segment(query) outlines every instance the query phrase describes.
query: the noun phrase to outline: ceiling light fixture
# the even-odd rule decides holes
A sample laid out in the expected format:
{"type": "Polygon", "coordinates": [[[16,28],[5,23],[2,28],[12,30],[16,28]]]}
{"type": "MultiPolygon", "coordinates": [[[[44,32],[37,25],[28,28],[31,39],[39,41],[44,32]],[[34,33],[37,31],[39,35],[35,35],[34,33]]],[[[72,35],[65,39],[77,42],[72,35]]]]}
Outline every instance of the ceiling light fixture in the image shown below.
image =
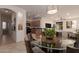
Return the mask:
{"type": "Polygon", "coordinates": [[[67,16],[70,16],[70,13],[66,13],[67,16]]]}
{"type": "Polygon", "coordinates": [[[48,9],[47,14],[54,14],[58,12],[56,11],[58,11],[56,6],[54,6],[50,5],[49,7],[48,5],[48,9]]]}

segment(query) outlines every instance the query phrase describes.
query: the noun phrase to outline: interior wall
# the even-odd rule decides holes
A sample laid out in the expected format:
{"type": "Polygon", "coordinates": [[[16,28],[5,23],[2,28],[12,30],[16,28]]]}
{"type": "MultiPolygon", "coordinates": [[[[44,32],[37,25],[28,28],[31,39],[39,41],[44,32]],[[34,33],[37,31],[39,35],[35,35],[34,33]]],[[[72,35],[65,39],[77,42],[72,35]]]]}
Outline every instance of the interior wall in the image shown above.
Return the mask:
{"type": "MultiPolygon", "coordinates": [[[[67,38],[68,36],[68,32],[76,33],[76,30],[79,29],[79,18],[75,18],[71,19],[61,20],[58,20],[61,22],[63,22],[63,30],[57,30],[58,32],[62,32],[62,36],[63,38],[67,38]],[[66,28],[66,22],[68,21],[75,21],[76,22],[75,26],[77,27],[70,28],[66,28]]],[[[55,21],[55,22],[59,22],[57,21],[55,21]]],[[[73,24],[73,23],[72,22],[72,24],[73,24]]]]}
{"type": "MultiPolygon", "coordinates": [[[[54,22],[63,22],[63,30],[61,31],[70,32],[75,32],[75,30],[79,28],[78,25],[79,23],[78,18],[73,18],[75,19],[69,19],[57,21],[54,22]],[[69,21],[73,21],[71,22],[76,21],[76,25],[75,26],[77,27],[70,28],[66,28],[66,22],[69,21]]],[[[73,23],[72,22],[72,24],[73,24],[73,23]]]]}
{"type": "Polygon", "coordinates": [[[45,28],[45,24],[48,23],[50,23],[52,28],[54,23],[55,23],[53,19],[47,18],[42,18],[40,21],[40,26],[41,28],[45,28]]]}
{"type": "MultiPolygon", "coordinates": [[[[12,14],[12,23],[13,27],[17,26],[16,25],[16,18],[15,20],[16,15],[14,14],[12,14]]],[[[14,40],[16,40],[16,28],[12,28],[13,29],[12,34],[14,40]]]]}
{"type": "MultiPolygon", "coordinates": [[[[0,18],[0,40],[1,38],[2,32],[1,25],[2,27],[1,22],[1,17],[0,18]]],[[[1,13],[0,15],[1,16],[1,13]]]]}
{"type": "Polygon", "coordinates": [[[56,24],[56,22],[63,22],[63,30],[60,30],[56,29],[57,32],[62,32],[62,36],[63,38],[67,38],[68,34],[66,33],[71,32],[75,33],[77,28],[78,30],[79,28],[79,18],[68,19],[64,20],[57,20],[53,19],[55,20],[47,18],[42,18],[41,21],[40,26],[43,28],[45,28],[45,23],[50,23],[53,27],[53,24],[56,24]],[[67,29],[66,26],[66,21],[76,21],[76,27],[75,28],[71,28],[67,29]]]}

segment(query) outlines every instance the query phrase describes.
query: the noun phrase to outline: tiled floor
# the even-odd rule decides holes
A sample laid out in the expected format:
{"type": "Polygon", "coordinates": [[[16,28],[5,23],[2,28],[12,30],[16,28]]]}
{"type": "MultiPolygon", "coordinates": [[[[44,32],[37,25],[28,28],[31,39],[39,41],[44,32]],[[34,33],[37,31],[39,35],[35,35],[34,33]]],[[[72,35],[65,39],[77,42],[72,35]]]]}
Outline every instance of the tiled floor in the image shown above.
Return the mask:
{"type": "Polygon", "coordinates": [[[3,35],[2,37],[1,35],[0,42],[0,53],[26,53],[25,43],[24,42],[20,42],[16,43],[16,42],[11,35],[3,35]]]}
{"type": "Polygon", "coordinates": [[[0,46],[8,44],[15,43],[16,42],[13,38],[12,36],[8,35],[2,35],[2,37],[0,39],[0,46]]]}
{"type": "Polygon", "coordinates": [[[26,53],[26,49],[24,44],[26,43],[23,42],[17,42],[19,43],[15,43],[4,45],[0,46],[0,53],[26,53]]]}

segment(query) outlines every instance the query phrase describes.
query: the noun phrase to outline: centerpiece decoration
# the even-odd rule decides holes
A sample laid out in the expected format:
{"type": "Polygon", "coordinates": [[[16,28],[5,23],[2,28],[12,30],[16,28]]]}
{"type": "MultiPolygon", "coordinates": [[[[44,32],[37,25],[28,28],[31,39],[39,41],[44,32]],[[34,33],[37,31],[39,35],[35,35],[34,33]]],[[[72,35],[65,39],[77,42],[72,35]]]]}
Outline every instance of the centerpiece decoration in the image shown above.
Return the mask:
{"type": "Polygon", "coordinates": [[[47,39],[51,40],[54,39],[56,33],[54,28],[45,28],[44,30],[44,34],[46,38],[47,39]]]}
{"type": "Polygon", "coordinates": [[[55,36],[56,32],[55,33],[55,28],[45,28],[44,31],[44,35],[46,39],[44,42],[48,45],[46,46],[48,46],[52,48],[53,47],[55,47],[55,38],[54,40],[55,36]]]}

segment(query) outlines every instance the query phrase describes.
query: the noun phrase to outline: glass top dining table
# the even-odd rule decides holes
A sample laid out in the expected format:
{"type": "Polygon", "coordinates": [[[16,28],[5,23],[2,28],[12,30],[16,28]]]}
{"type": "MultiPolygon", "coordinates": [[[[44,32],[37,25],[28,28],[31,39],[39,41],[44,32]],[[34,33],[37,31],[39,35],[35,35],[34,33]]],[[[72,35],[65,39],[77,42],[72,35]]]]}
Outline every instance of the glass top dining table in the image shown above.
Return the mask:
{"type": "Polygon", "coordinates": [[[60,47],[62,46],[58,47],[49,47],[47,43],[47,47],[46,45],[43,45],[43,43],[38,41],[33,41],[30,43],[34,46],[36,46],[44,50],[48,53],[50,52],[50,53],[55,51],[55,52],[59,51],[58,52],[62,53],[66,51],[66,48],[60,47]]]}

